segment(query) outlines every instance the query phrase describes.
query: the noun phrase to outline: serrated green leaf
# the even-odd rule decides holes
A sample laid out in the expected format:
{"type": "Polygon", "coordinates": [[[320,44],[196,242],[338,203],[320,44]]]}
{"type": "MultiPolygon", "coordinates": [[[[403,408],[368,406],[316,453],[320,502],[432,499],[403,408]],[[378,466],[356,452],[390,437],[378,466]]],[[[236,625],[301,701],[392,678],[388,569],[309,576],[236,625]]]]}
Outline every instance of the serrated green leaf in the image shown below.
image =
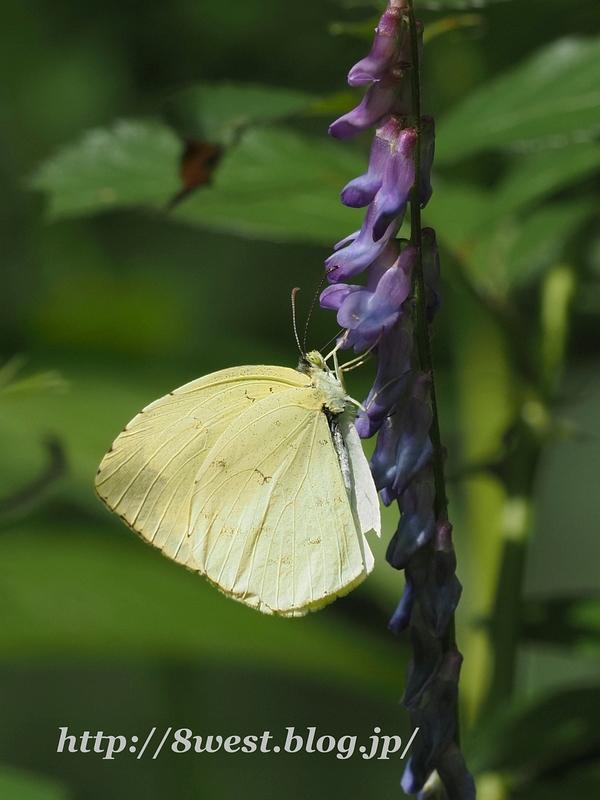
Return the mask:
{"type": "MultiPolygon", "coordinates": [[[[299,241],[331,245],[361,226],[364,213],[362,209],[348,209],[341,204],[339,193],[347,182],[365,171],[366,161],[350,147],[324,139],[313,139],[283,128],[248,129],[220,162],[213,184],[193,192],[175,207],[169,218],[189,224],[238,235],[282,241],[299,241]]],[[[140,121],[121,121],[111,129],[88,132],[78,143],[69,146],[45,163],[31,181],[32,187],[46,192],[49,197],[49,214],[52,219],[93,214],[116,208],[141,207],[153,210],[163,209],[180,188],[178,177],[181,142],[170,129],[157,123],[140,121]]]]}
{"type": "Polygon", "coordinates": [[[365,210],[345,208],[341,203],[339,193],[348,181],[365,171],[365,161],[349,147],[323,139],[312,139],[284,129],[269,128],[248,130],[217,172],[212,187],[196,192],[173,209],[173,218],[216,230],[254,237],[285,241],[300,241],[331,245],[361,226],[365,210]]]}
{"type": "Polygon", "coordinates": [[[514,69],[478,89],[444,119],[438,127],[436,158],[438,164],[473,154],[482,150],[503,149],[526,145],[557,146],[592,138],[600,129],[600,39],[579,39],[570,38],[556,41],[514,69]]]}
{"type": "Polygon", "coordinates": [[[269,123],[284,119],[306,110],[316,98],[312,95],[298,90],[276,88],[259,85],[232,83],[211,84],[199,83],[177,93],[166,102],[164,113],[166,119],[184,139],[203,139],[210,142],[228,145],[234,141],[236,132],[252,125],[269,123]]]}
{"type": "Polygon", "coordinates": [[[63,786],[54,780],[33,774],[28,771],[5,765],[0,765],[0,800],[67,800],[69,795],[63,786]]]}
{"type": "Polygon", "coordinates": [[[87,132],[78,142],[69,145],[42,164],[30,181],[30,187],[45,192],[49,197],[48,214],[51,219],[95,214],[110,209],[142,206],[154,209],[164,208],[167,202],[180,188],[179,171],[182,143],[171,129],[158,122],[139,120],[120,120],[108,129],[98,129],[87,132]]]}
{"type": "Polygon", "coordinates": [[[293,620],[263,615],[225,597],[201,577],[165,558],[160,552],[135,539],[116,538],[110,527],[47,525],[36,529],[34,522],[3,531],[0,542],[0,657],[134,657],[194,659],[261,665],[316,676],[351,685],[361,684],[366,691],[399,691],[402,673],[397,643],[391,636],[388,644],[324,612],[293,620]]]}

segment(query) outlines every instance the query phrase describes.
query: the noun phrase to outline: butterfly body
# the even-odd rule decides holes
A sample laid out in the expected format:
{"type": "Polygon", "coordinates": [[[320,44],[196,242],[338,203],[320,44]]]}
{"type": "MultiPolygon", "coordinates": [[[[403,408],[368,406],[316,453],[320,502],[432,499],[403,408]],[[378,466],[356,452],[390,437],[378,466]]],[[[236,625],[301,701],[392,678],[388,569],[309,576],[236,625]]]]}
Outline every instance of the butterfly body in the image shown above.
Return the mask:
{"type": "Polygon", "coordinates": [[[101,498],[135,530],[171,558],[204,575],[226,594],[266,613],[298,617],[329,602],[364,580],[374,563],[364,532],[379,528],[379,509],[376,491],[352,419],[352,410],[341,382],[326,367],[321,355],[309,352],[297,370],[271,366],[236,367],[213,373],[190,383],[149,405],[126,427],[100,465],[95,485],[101,498]]]}

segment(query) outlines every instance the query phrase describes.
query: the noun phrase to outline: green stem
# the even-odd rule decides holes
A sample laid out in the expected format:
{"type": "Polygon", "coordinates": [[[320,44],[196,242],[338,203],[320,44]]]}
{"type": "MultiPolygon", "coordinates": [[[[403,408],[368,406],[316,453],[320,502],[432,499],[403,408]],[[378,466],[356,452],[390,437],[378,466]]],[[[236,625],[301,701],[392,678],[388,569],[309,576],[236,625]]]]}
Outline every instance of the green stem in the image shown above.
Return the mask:
{"type": "MultiPolygon", "coordinates": [[[[421,112],[419,47],[419,40],[412,0],[407,1],[410,30],[412,66],[411,75],[413,125],[417,135],[414,153],[415,178],[410,197],[411,221],[411,245],[417,248],[417,254],[415,268],[415,335],[420,367],[431,377],[430,395],[433,415],[430,433],[433,450],[432,463],[435,491],[434,507],[436,519],[447,512],[447,500],[444,470],[444,451],[441,440],[432,351],[426,304],[426,292],[423,268],[422,245],[422,230],[420,196],[421,152],[420,144],[421,134],[420,128],[421,112]]],[[[443,639],[443,648],[446,653],[456,642],[455,619],[453,615],[443,639]]],[[[459,746],[460,740],[459,710],[457,704],[456,715],[455,741],[459,746]]]]}

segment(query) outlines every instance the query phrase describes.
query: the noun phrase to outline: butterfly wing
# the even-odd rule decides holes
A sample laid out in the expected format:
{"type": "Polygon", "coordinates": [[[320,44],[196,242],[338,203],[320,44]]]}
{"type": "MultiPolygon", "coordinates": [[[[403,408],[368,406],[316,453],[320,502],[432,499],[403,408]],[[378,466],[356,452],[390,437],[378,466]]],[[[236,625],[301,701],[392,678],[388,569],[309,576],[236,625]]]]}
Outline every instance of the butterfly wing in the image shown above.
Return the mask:
{"type": "Polygon", "coordinates": [[[379,498],[368,462],[364,453],[361,441],[354,424],[352,415],[346,411],[341,416],[339,422],[341,433],[347,450],[351,477],[351,502],[359,523],[360,531],[367,532],[373,529],[379,537],[381,533],[381,520],[379,498]]]}
{"type": "Polygon", "coordinates": [[[298,387],[260,401],[231,424],[216,443],[196,477],[196,488],[192,499],[187,538],[176,544],[192,554],[196,567],[228,595],[264,612],[293,616],[302,615],[349,591],[367,575],[374,565],[371,552],[353,511],[323,408],[324,394],[313,387],[298,387]]]}
{"type": "Polygon", "coordinates": [[[307,377],[292,369],[267,366],[249,366],[222,370],[191,382],[151,404],[133,419],[119,436],[101,463],[96,478],[96,490],[105,503],[146,539],[179,561],[188,564],[191,557],[186,548],[180,549],[177,557],[170,547],[174,537],[178,542],[187,532],[189,509],[195,477],[207,454],[232,421],[262,399],[293,387],[308,384],[307,377]]]}

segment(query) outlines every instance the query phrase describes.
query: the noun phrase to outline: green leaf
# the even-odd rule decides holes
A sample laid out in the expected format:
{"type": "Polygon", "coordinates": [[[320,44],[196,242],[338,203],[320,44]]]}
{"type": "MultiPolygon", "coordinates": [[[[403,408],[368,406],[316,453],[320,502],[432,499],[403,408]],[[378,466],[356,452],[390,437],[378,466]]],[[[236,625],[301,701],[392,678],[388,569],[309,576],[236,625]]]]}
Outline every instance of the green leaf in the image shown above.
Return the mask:
{"type": "Polygon", "coordinates": [[[513,161],[510,171],[492,198],[489,213],[492,218],[521,208],[535,201],[538,202],[584,178],[596,173],[600,170],[600,145],[594,142],[590,142],[562,148],[545,150],[536,154],[520,156],[513,161]]]}
{"type": "MultiPolygon", "coordinates": [[[[365,171],[366,161],[349,146],[323,139],[313,139],[282,128],[249,129],[222,160],[215,174],[214,183],[195,191],[176,206],[170,216],[177,221],[238,235],[282,241],[301,241],[332,246],[335,242],[361,226],[364,210],[344,208],[338,194],[347,182],[365,171]]],[[[49,194],[49,216],[53,219],[92,214],[115,208],[144,207],[154,210],[164,208],[180,188],[178,176],[181,143],[170,129],[157,123],[140,121],[120,121],[111,129],[88,132],[77,144],[69,146],[45,163],[31,181],[31,186],[49,194]]]]}
{"type": "Polygon", "coordinates": [[[239,130],[254,125],[274,122],[305,111],[316,98],[308,93],[290,89],[280,89],[258,85],[229,83],[215,84],[199,83],[175,94],[165,105],[165,118],[184,139],[201,139],[214,143],[231,144],[239,130]]]}
{"type": "Polygon", "coordinates": [[[591,766],[585,765],[569,770],[567,774],[549,775],[547,778],[528,783],[519,790],[511,790],[511,797],[515,800],[565,800],[569,798],[577,798],[577,800],[596,800],[600,795],[600,769],[596,763],[591,766]]]}
{"type": "Polygon", "coordinates": [[[0,765],[0,800],[67,800],[69,795],[63,787],[56,781],[36,775],[24,770],[5,765],[0,765]]]}
{"type": "Polygon", "coordinates": [[[581,200],[569,203],[556,203],[543,207],[521,220],[512,215],[503,218],[488,235],[480,233],[479,243],[469,254],[467,268],[473,280],[483,288],[496,292],[505,292],[537,278],[547,269],[562,259],[567,241],[595,210],[593,201],[581,200]]]}
{"type": "Polygon", "coordinates": [[[551,694],[522,706],[510,708],[498,717],[488,720],[472,734],[467,746],[471,767],[475,772],[506,771],[531,779],[553,769],[557,773],[567,770],[587,755],[597,753],[600,748],[600,728],[598,724],[600,713],[600,687],[585,687],[570,689],[551,694]]]}
{"type": "Polygon", "coordinates": [[[562,597],[543,600],[527,600],[523,608],[523,635],[528,641],[569,647],[580,653],[598,657],[600,653],[600,597],[593,596],[589,597],[562,597]]]}
{"type": "Polygon", "coordinates": [[[131,657],[197,659],[269,666],[291,672],[323,677],[348,685],[360,684],[367,692],[398,692],[403,672],[397,641],[390,636],[389,644],[324,611],[298,619],[271,618],[223,596],[204,579],[166,558],[157,550],[130,535],[130,540],[115,537],[111,527],[46,524],[42,528],[30,522],[4,531],[0,539],[0,657],[131,657]]]}
{"type": "Polygon", "coordinates": [[[249,129],[217,171],[213,186],[196,192],[173,209],[173,218],[217,230],[246,236],[283,241],[303,241],[330,246],[361,226],[365,210],[347,208],[341,204],[339,193],[348,181],[365,171],[366,161],[349,147],[326,139],[314,139],[283,129],[249,129]]]}
{"type": "Polygon", "coordinates": [[[579,39],[570,38],[556,41],[514,69],[478,89],[444,119],[438,127],[436,158],[438,164],[486,150],[529,146],[554,147],[591,139],[600,129],[600,39],[579,39]]]}
{"type": "Polygon", "coordinates": [[[64,148],[44,163],[30,181],[30,187],[46,192],[49,198],[48,216],[52,219],[95,214],[110,209],[143,206],[155,209],[164,208],[167,202],[180,188],[179,171],[182,143],[173,131],[161,123],[141,120],[120,120],[109,129],[98,129],[87,132],[79,141],[64,148]]]}

